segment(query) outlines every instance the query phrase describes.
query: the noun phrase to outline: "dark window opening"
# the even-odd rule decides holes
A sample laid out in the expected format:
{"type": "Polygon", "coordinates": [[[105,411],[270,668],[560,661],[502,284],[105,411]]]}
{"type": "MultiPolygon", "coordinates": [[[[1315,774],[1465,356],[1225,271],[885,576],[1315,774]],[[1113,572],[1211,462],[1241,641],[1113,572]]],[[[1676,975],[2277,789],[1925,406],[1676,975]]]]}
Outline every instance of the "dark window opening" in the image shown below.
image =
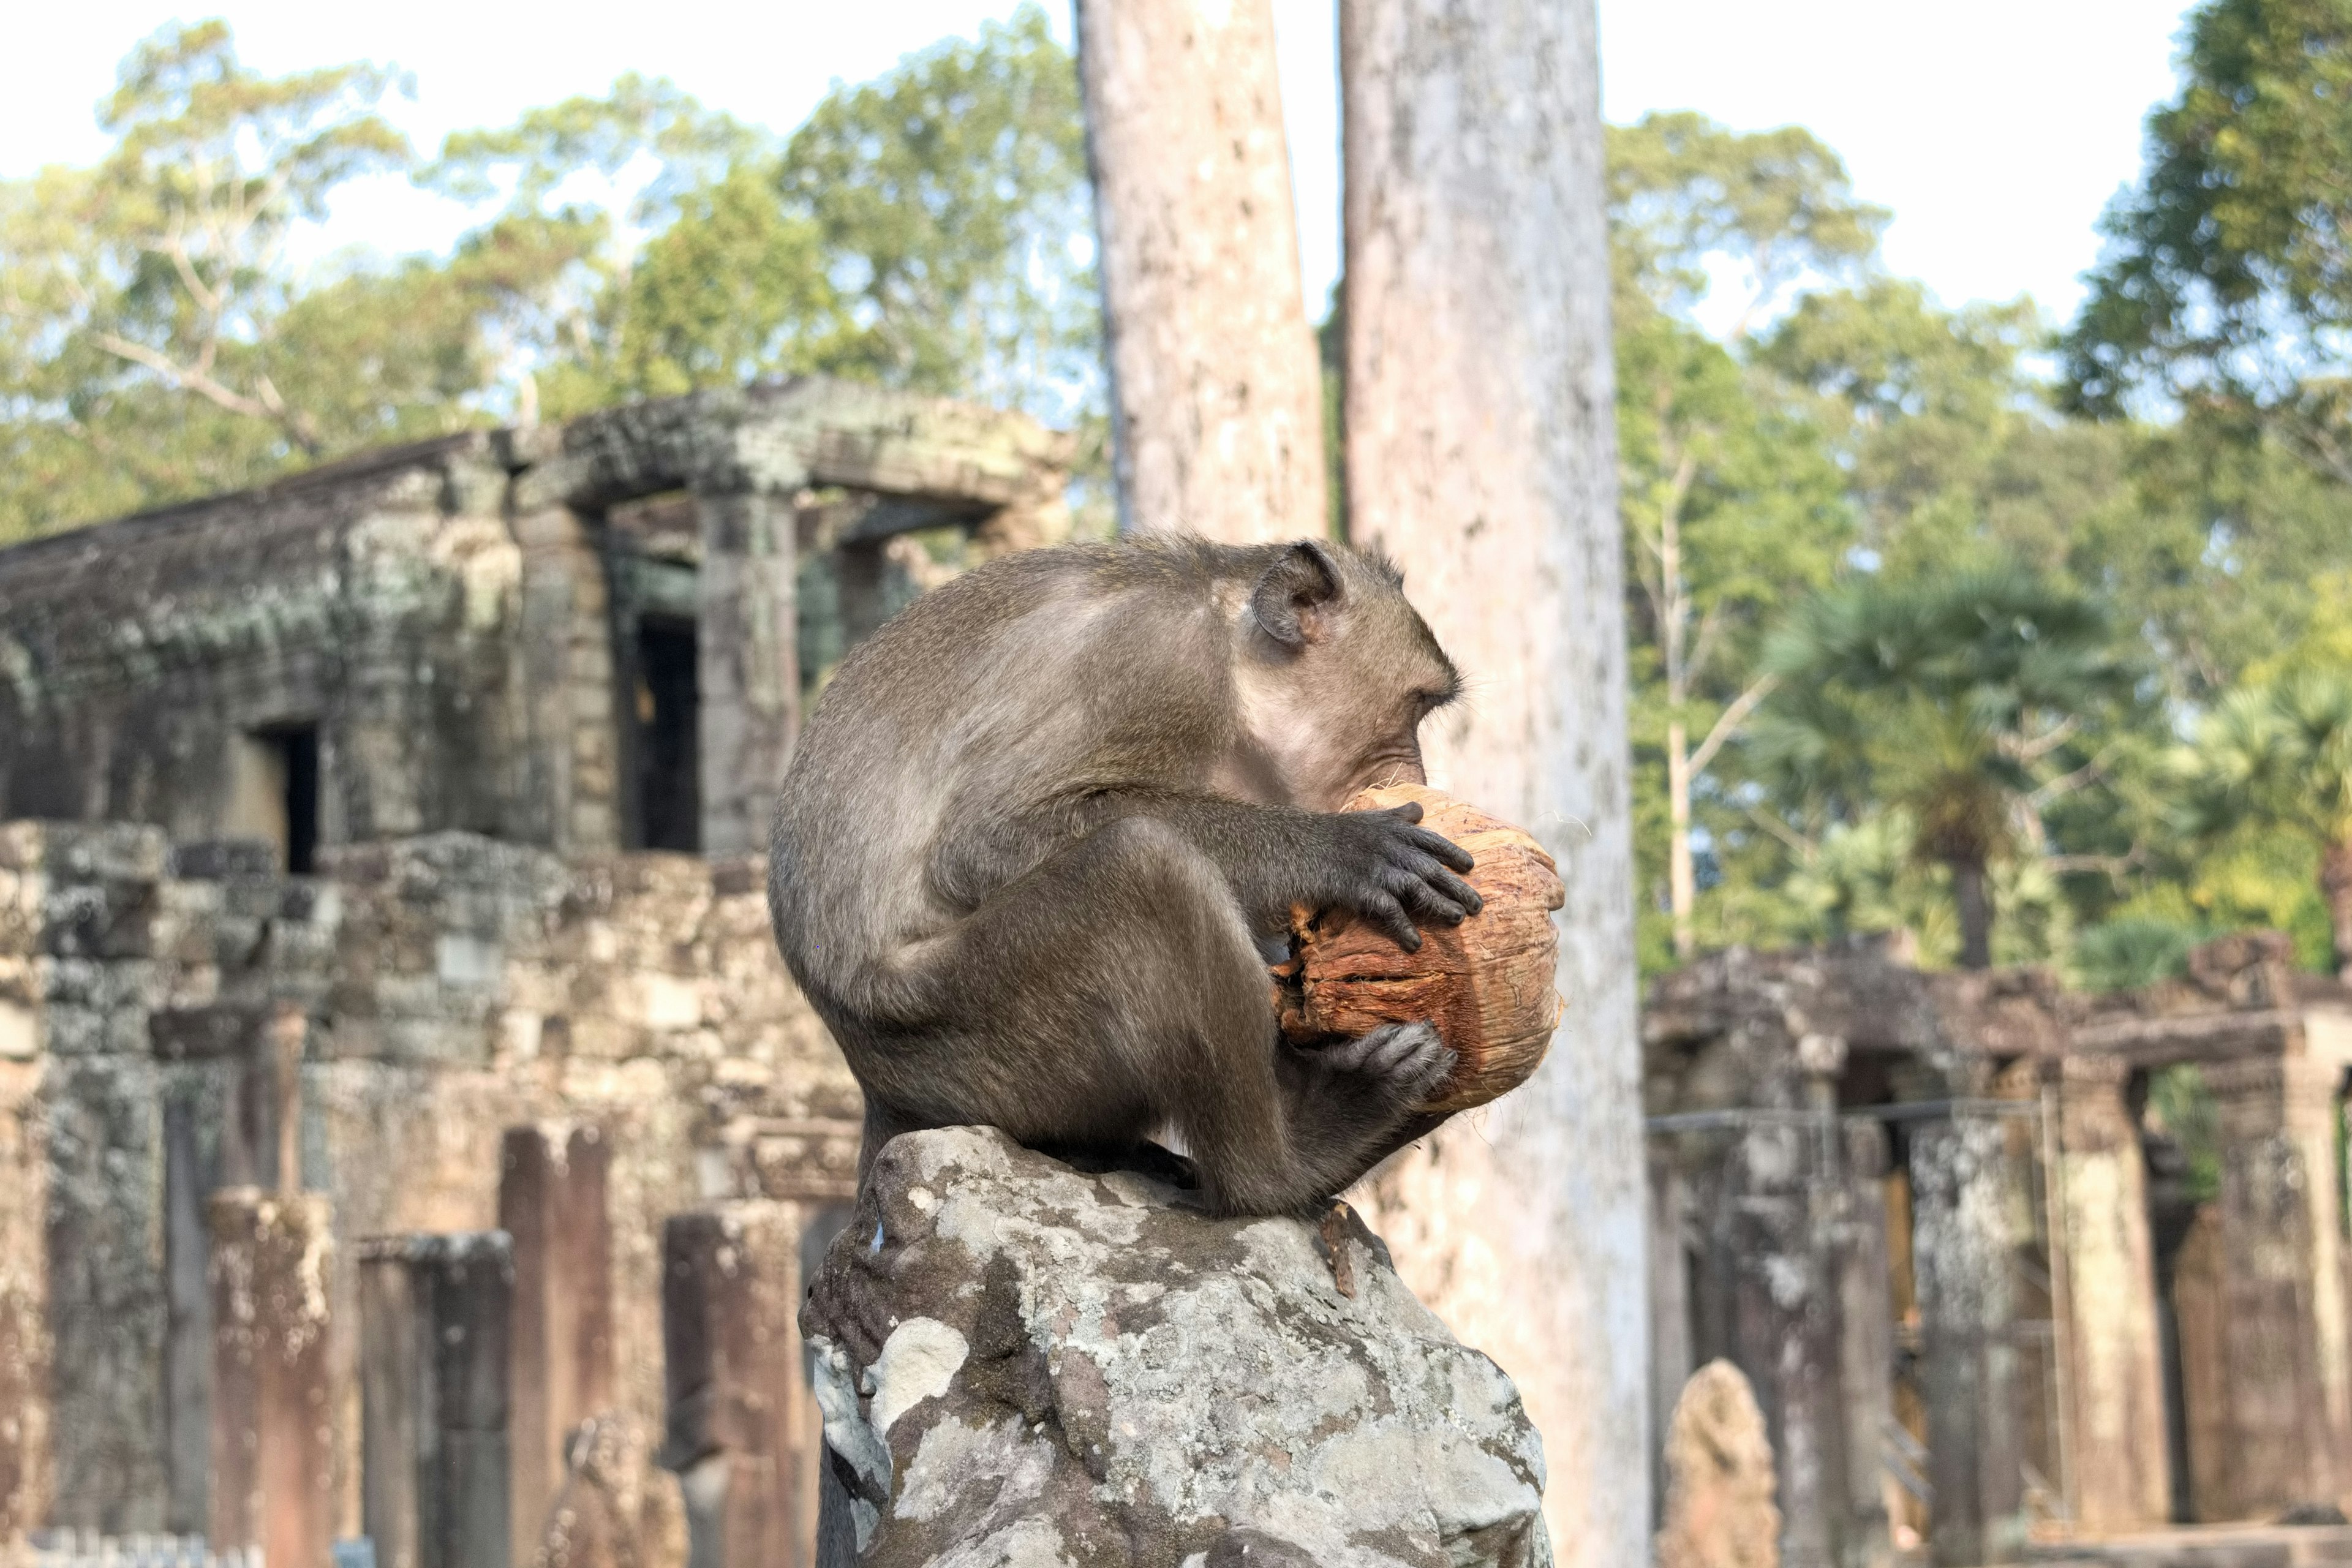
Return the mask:
{"type": "Polygon", "coordinates": [[[280,731],[273,738],[281,749],[284,761],[286,824],[286,864],[289,875],[312,875],[319,837],[320,795],[320,742],[316,725],[306,725],[280,731]]]}
{"type": "Polygon", "coordinates": [[[637,742],[637,786],[642,847],[695,853],[699,850],[698,741],[696,629],[693,621],[648,616],[640,623],[637,642],[637,678],[634,701],[637,742]]]}
{"type": "Polygon", "coordinates": [[[320,833],[320,751],[318,725],[311,723],[273,725],[244,735],[239,748],[227,826],[231,837],[258,838],[277,848],[280,868],[291,875],[312,875],[320,833]]]}

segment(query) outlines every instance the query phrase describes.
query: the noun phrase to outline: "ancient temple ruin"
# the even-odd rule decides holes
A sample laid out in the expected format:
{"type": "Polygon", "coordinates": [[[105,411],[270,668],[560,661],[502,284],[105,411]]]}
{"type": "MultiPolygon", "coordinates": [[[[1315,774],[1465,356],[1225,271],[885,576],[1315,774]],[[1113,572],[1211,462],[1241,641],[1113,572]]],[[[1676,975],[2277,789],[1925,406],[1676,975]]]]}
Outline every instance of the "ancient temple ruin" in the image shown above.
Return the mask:
{"type": "MultiPolygon", "coordinates": [[[[816,1426],[794,1324],[801,1279],[845,1212],[858,1133],[856,1086],[775,958],[764,911],[760,831],[803,708],[854,643],[922,589],[989,555],[1062,538],[1068,440],[1014,415],[811,380],[621,408],[557,427],[465,433],[0,552],[0,1546],[28,1531],[187,1533],[313,1568],[363,1535],[382,1568],[519,1568],[553,1539],[551,1563],[673,1565],[798,1563],[813,1514],[816,1426]]],[[[1720,1356],[1746,1373],[1773,1442],[1785,1563],[1979,1563],[2177,1521],[2264,1518],[2352,1494],[2352,1284],[2341,1135],[2352,992],[2293,971],[2278,941],[2242,937],[2201,950],[2182,980],[2111,998],[2071,996],[2037,973],[1924,975],[1880,948],[1712,956],[1658,984],[1645,1010],[1658,1433],[1691,1371],[1720,1356]],[[2206,1121],[2176,1126],[2157,1090],[2188,1074],[2206,1121]]]]}
{"type": "Polygon", "coordinates": [[[924,586],[979,559],[1062,536],[1068,439],[1017,416],[814,379],[625,407],[557,426],[462,434],[332,464],[265,488],[97,525],[0,552],[0,1543],[30,1529],[189,1534],[321,1568],[333,1541],[368,1535],[383,1568],[529,1563],[572,1459],[609,1480],[653,1450],[685,1483],[624,1486],[656,1562],[675,1562],[690,1534],[711,1563],[792,1562],[810,1528],[815,1449],[793,1324],[804,1258],[830,1236],[854,1184],[856,1085],[782,969],[767,929],[760,845],[799,712],[848,647],[924,586]]]}
{"type": "Polygon", "coordinates": [[[2013,1561],[2038,1540],[2046,1550],[2179,1524],[2323,1515],[2352,1493],[2352,1343],[2342,1125],[2352,1047],[2352,987],[2294,970],[2284,938],[2254,934],[2199,949],[2182,979],[2106,997],[2068,994],[2039,971],[1923,974],[1873,944],[1801,954],[1717,953],[1659,982],[1644,1012],[1656,1404],[1664,1412],[1691,1370],[1719,1355],[1746,1372],[1766,1413],[1778,1460],[1784,1563],[1860,1565],[1917,1551],[1940,1565],[2013,1561]],[[2159,1076],[2187,1070],[2207,1124],[2168,1127],[2150,1091],[2159,1076]]]}

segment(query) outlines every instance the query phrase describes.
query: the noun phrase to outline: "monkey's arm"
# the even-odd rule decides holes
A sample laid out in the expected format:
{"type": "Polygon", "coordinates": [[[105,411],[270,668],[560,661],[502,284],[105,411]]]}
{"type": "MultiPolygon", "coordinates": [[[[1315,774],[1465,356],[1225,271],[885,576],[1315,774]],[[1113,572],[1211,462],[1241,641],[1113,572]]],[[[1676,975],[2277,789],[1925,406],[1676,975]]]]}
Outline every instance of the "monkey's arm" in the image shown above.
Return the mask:
{"type": "Polygon", "coordinates": [[[992,825],[990,849],[1024,868],[1054,846],[1081,838],[1113,821],[1144,816],[1177,830],[1221,870],[1254,934],[1269,935],[1286,930],[1294,906],[1346,909],[1376,924],[1409,951],[1421,945],[1416,922],[1456,923],[1483,908],[1481,897],[1456,874],[1472,868],[1473,857],[1441,835],[1417,826],[1422,809],[1414,804],[1384,811],[1329,814],[1188,794],[1140,789],[1097,791],[1048,810],[992,825]]]}

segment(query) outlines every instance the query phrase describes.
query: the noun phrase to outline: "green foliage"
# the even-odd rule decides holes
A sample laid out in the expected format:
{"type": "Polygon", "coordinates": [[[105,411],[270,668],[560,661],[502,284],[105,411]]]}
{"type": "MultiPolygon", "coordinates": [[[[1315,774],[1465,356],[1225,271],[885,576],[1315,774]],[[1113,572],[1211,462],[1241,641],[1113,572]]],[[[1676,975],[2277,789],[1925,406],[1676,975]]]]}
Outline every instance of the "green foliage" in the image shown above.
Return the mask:
{"type": "Polygon", "coordinates": [[[2139,186],[2118,200],[2103,221],[2113,246],[2065,346],[2071,397],[2079,408],[2113,416],[2138,388],[2273,421],[2304,454],[2338,479],[2352,481],[2344,330],[2352,324],[2352,193],[2342,177],[2352,163],[2352,4],[2345,0],[2207,0],[2189,23],[2182,92],[2148,118],[2149,164],[2139,186]]]}
{"type": "Polygon", "coordinates": [[[2146,1118],[2152,1130],[2171,1138],[2179,1147],[2187,1163],[2185,1196],[2193,1203],[2209,1203],[2219,1196],[2221,1185],[2221,1128],[2219,1106],[2196,1063],[2183,1063],[2150,1074],[2146,1118]]]}
{"type": "Polygon", "coordinates": [[[2189,952],[2213,934],[2201,924],[2144,915],[2116,918],[2083,931],[2073,944],[2069,978],[2084,990],[2107,991],[2143,987],[2185,973],[2189,952]]]}
{"type": "Polygon", "coordinates": [[[983,23],[975,41],[950,40],[915,56],[875,83],[835,90],[790,139],[776,176],[787,212],[815,226],[826,270],[844,300],[844,322],[820,356],[829,368],[903,385],[1064,412],[1089,403],[1097,374],[1099,310],[1091,266],[1092,211],[1075,63],[1049,34],[1043,10],[1031,3],[1006,24],[983,23]]]}
{"type": "Polygon", "coordinates": [[[1798,126],[1747,135],[1729,131],[1696,112],[1654,112],[1630,127],[1610,127],[1607,141],[1609,201],[1622,315],[1630,289],[1665,310],[1686,309],[1709,292],[1714,269],[1727,267],[1741,273],[1748,300],[1730,337],[1738,338],[1799,280],[1846,277],[1870,259],[1891,214],[1853,198],[1843,163],[1832,150],[1798,126]]]}
{"type": "Polygon", "coordinates": [[[2301,663],[2269,680],[2231,691],[2201,719],[2191,744],[2176,760],[2184,785],[2184,823],[2191,833],[2209,839],[2248,828],[2299,839],[2315,853],[2318,890],[2328,919],[2333,968],[2352,970],[2352,666],[2301,663]]]}
{"type": "Polygon", "coordinates": [[[1081,426],[1098,416],[1091,228],[1074,64],[1034,7],[915,56],[875,84],[838,87],[788,142],[707,109],[668,81],[625,75],[610,91],[527,111],[509,127],[458,132],[422,168],[378,106],[400,82],[384,68],[358,64],[267,79],[240,64],[224,24],[165,28],[133,51],[100,118],[116,147],[95,169],[50,168],[0,191],[0,542],[186,496],[241,487],[362,446],[765,376],[823,371],[1013,404],[1081,426]],[[289,237],[352,178],[404,169],[426,188],[483,208],[482,221],[445,257],[340,257],[307,269],[288,262],[289,237]]]}
{"type": "Polygon", "coordinates": [[[349,178],[406,166],[408,146],[375,108],[396,80],[380,67],[353,65],[265,79],[241,64],[222,23],[168,26],[134,48],[100,116],[115,149],[94,169],[46,168],[28,180],[0,184],[0,523],[1,542],[56,521],[166,497],[247,484],[297,462],[365,441],[443,427],[448,416],[436,356],[395,350],[349,369],[372,380],[364,397],[304,401],[295,394],[318,365],[281,332],[301,300],[281,258],[292,226],[322,215],[330,194],[349,178]]]}
{"type": "MultiPolygon", "coordinates": [[[[2132,700],[2136,679],[2098,603],[2014,566],[1898,578],[1865,577],[1805,602],[1773,637],[1764,665],[1802,697],[1759,720],[1752,750],[1815,803],[1885,800],[1901,810],[1910,826],[1913,856],[1948,868],[1961,900],[1963,959],[1979,965],[1992,957],[1990,909],[1973,906],[1994,863],[2042,852],[2047,831],[2040,808],[2097,774],[2091,742],[2132,700]]],[[[2021,881],[2016,890],[2048,903],[2047,894],[2021,881]]]]}

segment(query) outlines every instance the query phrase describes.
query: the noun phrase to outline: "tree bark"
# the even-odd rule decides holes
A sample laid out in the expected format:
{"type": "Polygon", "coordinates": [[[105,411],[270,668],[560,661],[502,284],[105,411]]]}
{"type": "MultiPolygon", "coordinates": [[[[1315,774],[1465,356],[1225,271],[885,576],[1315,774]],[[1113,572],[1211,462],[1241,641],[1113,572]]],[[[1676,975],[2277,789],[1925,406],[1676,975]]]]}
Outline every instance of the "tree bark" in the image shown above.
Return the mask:
{"type": "Polygon", "coordinates": [[[1076,0],[1080,66],[1096,195],[1121,531],[1185,531],[1240,543],[1321,536],[1328,531],[1320,367],[1302,302],[1293,198],[1281,117],[1270,0],[1076,0]]]}
{"type": "Polygon", "coordinates": [[[1962,932],[1961,967],[1970,970],[1985,970],[1991,966],[1990,942],[1994,915],[1985,865],[1981,860],[1955,859],[1948,862],[1962,932]]]}
{"type": "Polygon", "coordinates": [[[1696,955],[1696,878],[1691,839],[1692,773],[1686,727],[1678,716],[1668,722],[1666,755],[1670,815],[1669,894],[1674,952],[1678,960],[1687,961],[1696,955]]]}
{"type": "Polygon", "coordinates": [[[2352,983],[2352,842],[2337,842],[2323,845],[2321,853],[2320,885],[2331,921],[2333,957],[2339,978],[2352,983]]]}
{"type": "Polygon", "coordinates": [[[1426,727],[1433,783],[1530,828],[1556,857],[1567,889],[1557,981],[1567,1005],[1549,1062],[1526,1087],[1403,1152],[1374,1176],[1368,1198],[1407,1279],[1428,1304],[1512,1374],[1546,1440],[1548,1518],[1559,1563],[1600,1567],[1646,1561],[1650,1516],[1642,1127],[1639,1111],[1622,551],[1614,492],[1613,402],[1594,11],[1589,0],[1341,0],[1345,155],[1347,480],[1351,536],[1394,557],[1414,600],[1469,678],[1469,698],[1426,727]]]}

